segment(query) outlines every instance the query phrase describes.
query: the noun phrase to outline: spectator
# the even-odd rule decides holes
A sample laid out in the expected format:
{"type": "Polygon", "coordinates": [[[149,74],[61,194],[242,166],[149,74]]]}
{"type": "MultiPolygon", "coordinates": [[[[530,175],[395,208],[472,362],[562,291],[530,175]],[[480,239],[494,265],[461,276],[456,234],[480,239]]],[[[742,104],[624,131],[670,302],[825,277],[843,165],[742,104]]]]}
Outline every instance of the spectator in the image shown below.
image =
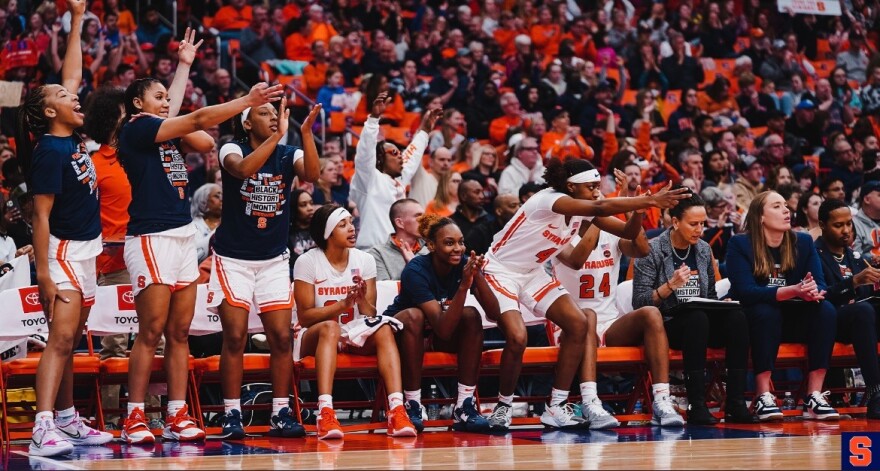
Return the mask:
{"type": "Polygon", "coordinates": [[[371,114],[362,131],[355,156],[355,172],[351,186],[351,198],[360,212],[360,232],[358,236],[358,246],[369,248],[383,243],[393,230],[387,215],[392,203],[405,197],[405,188],[411,181],[421,163],[421,159],[427,146],[428,134],[442,113],[438,110],[429,111],[423,116],[421,128],[402,155],[394,144],[385,141],[377,142],[379,127],[378,123],[386,108],[388,97],[384,92],[379,94],[372,104],[371,114]]]}
{"type": "Polygon", "coordinates": [[[880,223],[876,222],[880,220],[880,182],[871,181],[866,183],[861,187],[859,195],[860,201],[860,209],[853,218],[854,232],[853,249],[861,254],[874,267],[880,260],[880,223]]]}
{"type": "Polygon", "coordinates": [[[849,200],[854,191],[858,188],[862,181],[862,162],[858,155],[854,152],[853,147],[845,137],[834,143],[832,147],[832,151],[835,158],[834,164],[831,167],[829,178],[839,179],[844,183],[845,200],[849,200]]]}
{"type": "Polygon", "coordinates": [[[865,52],[865,37],[860,33],[854,33],[849,36],[849,48],[837,55],[837,65],[844,68],[847,79],[854,81],[860,84],[865,82],[867,70],[869,63],[869,58],[865,52]]]}
{"type": "Polygon", "coordinates": [[[525,137],[515,146],[514,157],[502,173],[499,182],[499,194],[516,194],[524,183],[532,182],[542,184],[544,183],[544,166],[541,159],[538,145],[536,139],[529,137],[525,137]]]}
{"type": "Polygon", "coordinates": [[[444,111],[440,129],[432,131],[430,135],[428,149],[431,152],[442,147],[447,149],[453,154],[457,153],[458,148],[466,139],[467,131],[466,122],[463,114],[459,111],[453,108],[448,108],[444,111]]]}
{"type": "Polygon", "coordinates": [[[396,124],[403,120],[405,116],[405,109],[401,97],[392,91],[388,84],[388,79],[385,75],[376,73],[371,75],[366,83],[366,88],[355,112],[355,122],[363,122],[367,120],[368,116],[368,108],[369,104],[374,102],[381,93],[385,93],[391,98],[383,115],[383,123],[389,123],[396,124]]]}
{"type": "Polygon", "coordinates": [[[464,180],[475,180],[479,182],[483,189],[484,201],[488,207],[495,198],[498,193],[498,182],[500,179],[500,173],[498,170],[498,162],[497,151],[494,146],[478,144],[473,153],[469,166],[471,170],[465,172],[462,176],[464,180]]]}
{"type": "Polygon", "coordinates": [[[563,32],[559,22],[554,22],[553,14],[549,6],[543,5],[538,10],[537,23],[532,26],[530,30],[530,39],[535,48],[536,52],[545,56],[552,57],[558,53],[560,40],[562,40],[563,32]]]}
{"type": "Polygon", "coordinates": [[[318,4],[312,4],[308,9],[308,19],[309,23],[308,28],[310,32],[308,39],[312,44],[316,41],[323,41],[326,45],[330,40],[339,33],[327,19],[324,14],[323,7],[318,4]]]}
{"type": "Polygon", "coordinates": [[[507,141],[510,135],[520,131],[524,123],[519,100],[514,93],[509,92],[502,95],[500,99],[500,105],[504,114],[501,116],[491,121],[489,128],[489,136],[490,140],[493,145],[499,145],[507,141]]]}
{"type": "Polygon", "coordinates": [[[737,37],[736,24],[723,23],[718,3],[709,3],[709,10],[706,18],[702,21],[700,37],[700,43],[703,48],[703,57],[718,58],[730,58],[735,55],[734,46],[737,37]]]}
{"type": "Polygon", "coordinates": [[[672,44],[673,54],[662,60],[660,66],[663,73],[668,80],[670,90],[682,90],[690,88],[696,89],[704,80],[704,73],[702,67],[697,60],[686,54],[685,47],[685,37],[680,34],[670,35],[670,40],[672,44]]]}
{"type": "Polygon", "coordinates": [[[319,90],[317,94],[316,101],[322,105],[322,108],[330,112],[339,111],[343,111],[345,107],[346,90],[343,86],[344,82],[344,77],[341,71],[337,67],[326,68],[325,75],[325,84],[319,90]]]}
{"type": "MultiPolygon", "coordinates": [[[[458,66],[456,61],[452,60],[447,60],[442,63],[440,70],[440,74],[436,76],[430,81],[429,92],[438,95],[445,107],[451,107],[464,110],[467,106],[468,87],[470,82],[470,78],[458,72],[458,66]]],[[[467,49],[458,52],[464,54],[467,49]]]]}
{"type": "Polygon", "coordinates": [[[810,99],[803,99],[795,108],[793,119],[788,119],[785,127],[785,131],[803,140],[800,151],[805,155],[813,154],[815,149],[822,147],[822,142],[823,132],[825,128],[825,120],[817,116],[815,103],[810,99]]]}
{"type": "Polygon", "coordinates": [[[771,191],[762,193],[751,202],[746,219],[746,233],[731,238],[727,258],[727,268],[731,283],[730,294],[742,304],[748,318],[757,395],[755,413],[761,421],[782,419],[782,414],[771,391],[770,381],[780,342],[791,341],[807,343],[809,360],[804,411],[809,418],[818,419],[838,418],[838,413],[827,402],[821,393],[835,337],[836,325],[836,310],[823,296],[826,288],[820,260],[810,236],[791,231],[790,214],[781,195],[771,191]],[[800,299],[807,302],[783,303],[794,299],[800,299]]]}
{"type": "MultiPolygon", "coordinates": [[[[305,82],[305,93],[311,99],[316,99],[319,91],[327,82],[327,71],[329,70],[328,57],[328,53],[326,45],[323,41],[317,41],[312,44],[312,55],[313,59],[303,68],[303,78],[305,82]]],[[[339,85],[343,85],[340,80],[339,85]]]]}
{"type": "Polygon", "coordinates": [[[451,216],[451,218],[461,230],[466,237],[473,227],[484,222],[492,217],[484,208],[485,203],[483,191],[482,187],[478,181],[474,180],[463,180],[459,185],[457,190],[459,205],[451,216]]]}
{"type": "Polygon", "coordinates": [[[207,183],[196,190],[192,198],[191,210],[194,226],[196,230],[196,251],[199,263],[205,260],[211,253],[211,240],[213,235],[220,223],[222,204],[222,189],[220,185],[215,183],[207,183]]]}
{"type": "Polygon", "coordinates": [[[545,158],[556,157],[562,159],[573,158],[593,160],[595,156],[593,150],[586,142],[581,134],[581,129],[576,126],[571,126],[569,112],[558,106],[552,109],[547,113],[548,119],[551,124],[551,129],[545,133],[541,141],[541,155],[545,158]]]}
{"type": "Polygon", "coordinates": [[[734,184],[733,190],[736,197],[736,204],[738,209],[743,212],[747,211],[753,199],[764,190],[762,182],[764,172],[763,167],[759,161],[753,156],[744,156],[739,162],[738,166],[740,173],[739,177],[734,184]]]}
{"type": "Polygon", "coordinates": [[[237,32],[246,28],[251,24],[253,17],[252,7],[246,4],[246,0],[230,0],[229,4],[220,8],[215,15],[213,21],[212,26],[222,32],[237,32]]]}
{"type": "MultiPolygon", "coordinates": [[[[146,8],[143,19],[138,26],[136,33],[138,41],[142,44],[150,43],[154,46],[160,43],[163,39],[172,35],[172,31],[163,24],[160,19],[160,14],[156,6],[151,5],[146,8]]],[[[215,20],[215,28],[216,26],[216,18],[215,20]]]]}
{"type": "Polygon", "coordinates": [[[386,242],[370,248],[367,252],[375,258],[377,270],[377,280],[399,280],[404,267],[417,255],[423,255],[429,252],[425,242],[418,233],[418,220],[424,213],[424,207],[414,200],[406,198],[397,201],[391,205],[389,217],[394,228],[394,232],[386,242]]]}
{"type": "Polygon", "coordinates": [[[520,199],[517,195],[507,194],[500,194],[494,199],[492,204],[494,219],[487,219],[473,226],[466,237],[466,246],[478,254],[483,254],[487,253],[494,238],[495,234],[501,231],[506,224],[512,219],[521,205],[520,199]]]}
{"type": "MultiPolygon", "coordinates": [[[[759,154],[759,159],[764,166],[764,173],[771,176],[771,181],[773,180],[772,176],[774,175],[773,170],[784,168],[788,171],[784,161],[785,145],[783,139],[779,135],[771,134],[764,139],[762,148],[759,154]]],[[[768,186],[768,189],[776,189],[772,186],[768,186]]],[[[789,179],[791,178],[789,173],[789,179]]]]}
{"type": "Polygon", "coordinates": [[[288,246],[291,254],[290,261],[290,269],[293,270],[294,263],[301,255],[315,247],[316,245],[309,232],[309,229],[312,217],[316,209],[310,194],[302,189],[294,189],[291,193],[291,209],[293,213],[291,216],[291,226],[288,246]]]}
{"type": "MultiPolygon", "coordinates": [[[[770,111],[778,109],[772,97],[765,93],[759,93],[755,87],[755,77],[749,73],[745,73],[739,77],[738,81],[740,90],[740,93],[736,100],[737,105],[742,115],[751,126],[760,127],[766,126],[770,111]]],[[[769,80],[765,80],[764,83],[773,83],[769,80]]]]}
{"type": "Polygon", "coordinates": [[[741,215],[733,204],[728,200],[726,192],[718,187],[707,187],[702,189],[700,195],[705,202],[707,216],[705,229],[701,239],[708,243],[712,250],[713,257],[719,262],[721,272],[724,273],[724,266],[728,242],[733,235],[741,232],[741,215]]]}
{"type": "Polygon", "coordinates": [[[390,78],[399,74],[399,63],[397,57],[395,45],[393,41],[387,39],[375,40],[373,41],[378,41],[374,51],[370,51],[366,54],[362,63],[363,73],[381,74],[390,78]]]}
{"type": "Polygon", "coordinates": [[[436,195],[439,181],[444,174],[449,173],[452,166],[452,152],[445,147],[441,147],[430,153],[428,161],[428,169],[420,165],[413,177],[409,197],[425,207],[436,195]]]}
{"type": "Polygon", "coordinates": [[[414,60],[406,60],[403,65],[401,76],[393,79],[390,85],[403,100],[406,112],[422,112],[422,101],[428,93],[430,89],[430,85],[418,76],[417,66],[414,60]]]}
{"type": "Polygon", "coordinates": [[[810,193],[802,196],[798,201],[792,220],[792,226],[795,231],[807,233],[815,240],[821,235],[819,217],[818,215],[820,206],[824,199],[820,194],[810,193]]]}
{"type": "MultiPolygon", "coordinates": [[[[320,206],[331,203],[335,203],[344,208],[349,207],[349,187],[347,182],[342,178],[342,184],[339,183],[342,169],[340,165],[330,159],[325,157],[320,159],[319,163],[320,175],[314,186],[314,191],[312,195],[313,204],[320,206]]],[[[330,155],[325,152],[325,156],[330,155]]]]}
{"type": "MultiPolygon", "coordinates": [[[[852,121],[852,114],[850,107],[844,105],[841,101],[834,98],[830,82],[826,79],[819,79],[816,84],[816,90],[815,97],[818,104],[818,110],[824,113],[829,131],[840,131],[844,129],[844,126],[852,121]]],[[[872,85],[868,85],[863,91],[863,98],[865,91],[872,85]]],[[[801,101],[808,99],[808,97],[803,97],[801,101]]]]}
{"type": "Polygon", "coordinates": [[[452,215],[459,205],[459,185],[461,184],[462,178],[460,174],[456,172],[448,172],[441,175],[439,179],[436,193],[434,199],[429,201],[425,208],[425,214],[435,214],[444,217],[448,217],[452,215]]]}
{"type": "Polygon", "coordinates": [[[866,114],[876,116],[880,111],[880,66],[874,66],[870,68],[870,77],[867,84],[862,89],[860,93],[860,100],[862,104],[862,111],[866,114]]]}
{"type": "Polygon", "coordinates": [[[258,4],[252,7],[252,17],[249,25],[241,30],[240,41],[241,50],[249,60],[245,60],[243,66],[253,75],[249,81],[256,83],[259,64],[276,59],[285,57],[285,48],[281,37],[274,29],[268,17],[268,12],[265,6],[258,4]]]}
{"type": "Polygon", "coordinates": [[[698,106],[698,97],[697,90],[692,88],[687,88],[682,90],[682,104],[669,116],[668,123],[668,130],[667,135],[670,137],[679,135],[684,131],[695,129],[694,120],[701,114],[701,110],[698,106]]]}
{"type": "Polygon", "coordinates": [[[688,148],[679,153],[678,160],[679,167],[682,171],[681,177],[684,179],[686,178],[690,178],[701,185],[705,177],[703,165],[703,159],[701,153],[696,148],[688,148]]]}
{"type": "Polygon", "coordinates": [[[699,109],[713,118],[715,124],[722,127],[728,127],[736,123],[740,119],[739,107],[736,100],[730,93],[730,83],[724,76],[717,76],[713,82],[706,90],[704,95],[699,96],[699,109]]]}

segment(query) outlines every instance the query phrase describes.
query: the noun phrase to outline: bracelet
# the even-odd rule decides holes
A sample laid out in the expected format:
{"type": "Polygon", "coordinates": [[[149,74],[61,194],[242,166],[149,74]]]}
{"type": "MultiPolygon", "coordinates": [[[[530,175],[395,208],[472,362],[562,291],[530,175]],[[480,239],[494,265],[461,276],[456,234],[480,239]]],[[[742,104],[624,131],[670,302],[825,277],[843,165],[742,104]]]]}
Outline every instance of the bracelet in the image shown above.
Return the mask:
{"type": "Polygon", "coordinates": [[[671,292],[674,292],[675,291],[674,287],[673,289],[669,283],[669,281],[668,281],[665,283],[668,288],[669,288],[671,292]]]}
{"type": "Polygon", "coordinates": [[[659,288],[657,289],[655,289],[657,296],[661,302],[665,300],[667,298],[662,297],[662,296],[659,292],[659,288]]]}

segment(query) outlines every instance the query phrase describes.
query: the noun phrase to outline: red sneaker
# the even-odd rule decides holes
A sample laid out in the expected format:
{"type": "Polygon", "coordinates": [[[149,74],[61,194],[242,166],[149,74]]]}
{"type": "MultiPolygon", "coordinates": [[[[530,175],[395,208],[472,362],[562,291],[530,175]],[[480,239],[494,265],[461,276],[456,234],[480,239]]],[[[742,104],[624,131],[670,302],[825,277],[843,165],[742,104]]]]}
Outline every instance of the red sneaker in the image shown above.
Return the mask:
{"type": "Polygon", "coordinates": [[[317,438],[322,440],[329,439],[343,439],[344,434],[339,423],[334,410],[328,406],[321,409],[316,422],[317,428],[317,438]]]}
{"type": "Polygon", "coordinates": [[[393,437],[414,437],[417,435],[415,427],[409,418],[406,410],[403,405],[399,405],[388,412],[387,434],[393,437]]]}
{"type": "Polygon", "coordinates": [[[164,439],[184,442],[204,440],[206,435],[204,431],[198,428],[194,418],[188,416],[188,408],[185,404],[173,417],[169,417],[162,435],[164,439]]]}
{"type": "Polygon", "coordinates": [[[135,408],[131,413],[128,418],[125,419],[123,428],[120,436],[129,444],[151,444],[155,442],[155,438],[148,426],[145,414],[140,408],[135,408]]]}

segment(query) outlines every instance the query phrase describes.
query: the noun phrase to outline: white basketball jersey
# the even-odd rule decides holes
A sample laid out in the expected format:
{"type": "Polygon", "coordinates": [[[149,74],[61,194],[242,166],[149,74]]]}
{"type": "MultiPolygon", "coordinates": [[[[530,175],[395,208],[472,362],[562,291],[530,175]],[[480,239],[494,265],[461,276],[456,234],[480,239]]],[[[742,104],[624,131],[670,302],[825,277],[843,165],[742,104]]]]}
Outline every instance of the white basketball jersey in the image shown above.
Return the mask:
{"type": "MultiPolygon", "coordinates": [[[[621,252],[619,248],[620,238],[602,230],[596,247],[591,253],[580,270],[575,270],[557,261],[553,261],[557,278],[576,301],[579,307],[591,309],[597,313],[597,319],[600,324],[607,321],[612,321],[620,316],[615,304],[616,288],[619,276],[621,252]]],[[[571,245],[575,245],[580,242],[580,237],[576,235],[571,240],[571,245]]]]}
{"type": "MultiPolygon", "coordinates": [[[[294,268],[294,279],[303,281],[314,285],[315,291],[315,306],[320,307],[330,305],[345,299],[350,288],[354,286],[353,277],[358,276],[365,280],[375,279],[377,275],[375,260],[372,256],[360,250],[354,248],[350,249],[348,266],[341,272],[337,272],[330,264],[322,250],[315,248],[305,253],[296,260],[294,268]]],[[[339,315],[338,323],[345,324],[356,318],[362,317],[356,304],[349,310],[339,315]]],[[[294,309],[294,321],[298,325],[297,313],[294,309]]]]}
{"type": "Polygon", "coordinates": [[[582,222],[592,220],[592,217],[572,217],[567,225],[565,215],[554,212],[552,208],[555,202],[566,195],[549,188],[535,193],[517,212],[514,216],[495,237],[489,251],[486,255],[489,265],[497,264],[504,268],[497,269],[510,269],[524,273],[540,268],[543,263],[553,257],[577,234],[582,222]]]}

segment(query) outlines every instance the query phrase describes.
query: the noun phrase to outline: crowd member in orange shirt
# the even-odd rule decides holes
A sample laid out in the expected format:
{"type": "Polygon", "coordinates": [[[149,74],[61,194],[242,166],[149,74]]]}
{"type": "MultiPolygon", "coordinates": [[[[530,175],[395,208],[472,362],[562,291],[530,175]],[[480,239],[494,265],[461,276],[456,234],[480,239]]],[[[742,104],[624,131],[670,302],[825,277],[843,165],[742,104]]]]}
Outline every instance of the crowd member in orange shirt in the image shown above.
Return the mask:
{"type": "Polygon", "coordinates": [[[366,89],[356,109],[354,119],[355,123],[364,123],[368,116],[367,107],[367,103],[373,103],[380,93],[384,92],[389,93],[389,97],[391,101],[387,106],[382,116],[382,123],[389,122],[394,125],[402,121],[406,113],[404,104],[402,98],[396,93],[389,92],[389,83],[387,77],[381,74],[372,74],[366,85],[366,89]]]}
{"type": "Polygon", "coordinates": [[[327,44],[319,40],[312,43],[312,53],[314,58],[303,70],[303,76],[306,87],[305,92],[307,96],[313,100],[317,98],[318,91],[326,84],[326,73],[328,69],[328,55],[326,45],[327,44]]]}
{"type": "Polygon", "coordinates": [[[219,9],[214,17],[212,27],[222,31],[235,31],[243,29],[251,23],[252,19],[252,7],[246,4],[246,0],[231,0],[229,5],[224,6],[219,9]]]}
{"type": "Polygon", "coordinates": [[[313,43],[320,40],[327,44],[332,37],[338,34],[337,30],[328,22],[326,20],[323,9],[319,4],[312,4],[309,8],[308,12],[309,24],[309,42],[313,43]]]}
{"type": "Polygon", "coordinates": [[[129,35],[133,33],[137,30],[137,25],[131,12],[124,5],[120,5],[118,0],[105,0],[104,5],[104,14],[111,13],[115,13],[117,16],[117,28],[122,35],[129,35]]]}
{"type": "Polygon", "coordinates": [[[309,37],[309,21],[305,18],[300,18],[293,21],[293,26],[294,32],[287,36],[284,43],[285,47],[285,54],[287,59],[298,61],[311,61],[313,58],[309,37]]]}
{"type": "Polygon", "coordinates": [[[551,124],[551,129],[545,133],[541,141],[541,153],[544,158],[550,158],[555,157],[563,160],[571,158],[594,160],[594,151],[587,143],[580,132],[580,127],[570,125],[569,113],[562,108],[557,106],[548,112],[548,118],[551,124]]]}
{"type": "Polygon", "coordinates": [[[516,36],[523,33],[523,29],[517,26],[517,21],[514,16],[510,11],[503,11],[500,18],[500,23],[493,33],[494,38],[501,48],[504,57],[510,56],[516,53],[516,48],[514,40],[516,36]]]}
{"type": "Polygon", "coordinates": [[[509,92],[502,95],[500,99],[500,104],[504,115],[491,121],[489,128],[489,132],[490,140],[493,145],[501,145],[507,142],[507,138],[511,128],[521,128],[524,123],[519,100],[514,93],[509,92]]]}
{"type": "Polygon", "coordinates": [[[561,38],[560,40],[571,39],[576,57],[595,62],[597,58],[597,49],[593,37],[588,31],[585,17],[580,16],[573,19],[568,26],[568,31],[561,38]]]}
{"type": "Polygon", "coordinates": [[[554,21],[551,9],[545,5],[538,9],[538,18],[539,22],[531,27],[530,32],[530,37],[535,48],[536,52],[545,56],[556,56],[559,48],[559,44],[562,39],[563,32],[559,23],[554,21]]]}

